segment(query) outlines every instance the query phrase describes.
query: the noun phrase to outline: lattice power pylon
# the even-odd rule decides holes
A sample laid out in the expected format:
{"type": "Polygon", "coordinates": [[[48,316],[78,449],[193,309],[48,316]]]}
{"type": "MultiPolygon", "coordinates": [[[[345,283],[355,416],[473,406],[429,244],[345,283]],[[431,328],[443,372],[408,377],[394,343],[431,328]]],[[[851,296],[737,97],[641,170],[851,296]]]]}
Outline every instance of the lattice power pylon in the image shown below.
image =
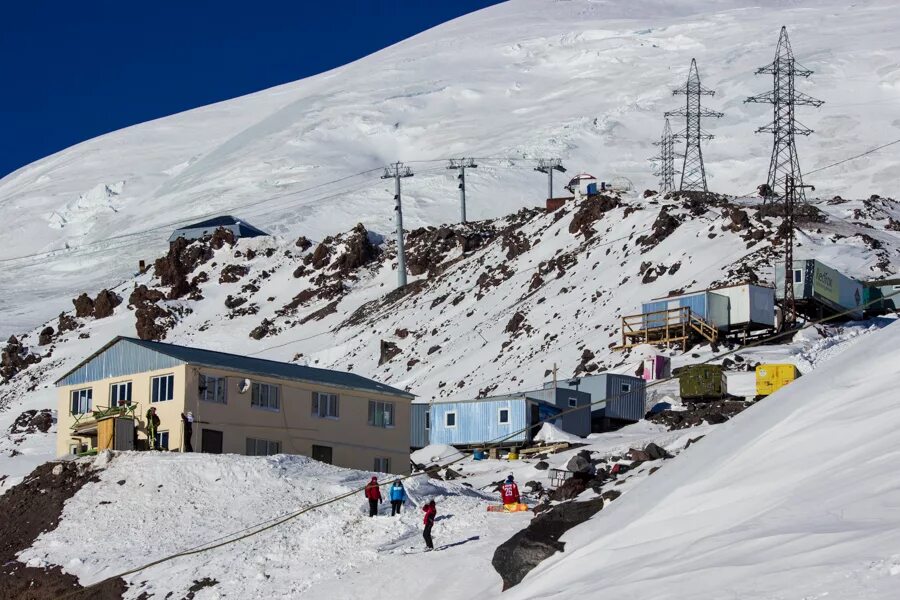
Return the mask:
{"type": "Polygon", "coordinates": [[[770,124],[757,130],[757,133],[764,132],[773,134],[774,142],[768,174],[767,184],[772,193],[782,198],[786,197],[786,181],[791,177],[795,183],[796,189],[795,201],[803,202],[805,198],[804,187],[795,144],[795,135],[808,135],[813,132],[795,120],[795,107],[799,105],[821,106],[823,102],[795,90],[795,77],[807,77],[813,73],[796,63],[785,26],[780,32],[775,58],[773,62],[757,70],[756,74],[773,74],[773,91],[748,98],[744,102],[773,104],[774,110],[774,119],[770,124]]]}
{"type": "Polygon", "coordinates": [[[706,109],[701,107],[701,95],[713,96],[715,91],[702,87],[696,63],[696,59],[692,59],[687,81],[684,86],[673,91],[673,95],[686,95],[686,103],[683,109],[665,112],[666,117],[675,116],[686,117],[686,126],[684,130],[674,135],[674,139],[685,139],[685,147],[679,191],[708,191],[705,171],[701,146],[701,140],[711,140],[714,136],[704,131],[701,126],[701,118],[717,118],[722,117],[723,113],[706,109]]]}
{"type": "Polygon", "coordinates": [[[671,129],[669,120],[667,117],[660,141],[654,143],[654,145],[659,147],[659,154],[649,159],[656,164],[656,170],[653,174],[659,178],[659,192],[663,194],[675,191],[675,174],[679,172],[675,170],[674,163],[676,155],[674,148],[674,136],[671,129]]]}

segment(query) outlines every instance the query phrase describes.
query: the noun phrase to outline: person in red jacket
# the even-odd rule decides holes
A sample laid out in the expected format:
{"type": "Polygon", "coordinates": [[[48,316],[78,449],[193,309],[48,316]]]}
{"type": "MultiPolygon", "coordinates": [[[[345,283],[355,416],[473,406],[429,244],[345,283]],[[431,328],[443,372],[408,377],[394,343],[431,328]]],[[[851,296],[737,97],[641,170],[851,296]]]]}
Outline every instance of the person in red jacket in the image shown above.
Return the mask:
{"type": "Polygon", "coordinates": [[[372,517],[376,516],[378,511],[378,504],[383,501],[383,499],[378,482],[376,477],[373,476],[370,482],[365,487],[364,493],[369,502],[369,516],[372,517]]]}
{"type": "Polygon", "coordinates": [[[425,552],[430,551],[434,549],[431,533],[436,514],[435,500],[432,500],[423,507],[424,514],[425,513],[423,521],[424,525],[423,537],[427,546],[425,552]]]}
{"type": "Polygon", "coordinates": [[[501,486],[501,493],[502,503],[505,505],[512,504],[516,504],[520,502],[520,494],[517,485],[514,481],[513,475],[510,474],[505,482],[501,486]]]}

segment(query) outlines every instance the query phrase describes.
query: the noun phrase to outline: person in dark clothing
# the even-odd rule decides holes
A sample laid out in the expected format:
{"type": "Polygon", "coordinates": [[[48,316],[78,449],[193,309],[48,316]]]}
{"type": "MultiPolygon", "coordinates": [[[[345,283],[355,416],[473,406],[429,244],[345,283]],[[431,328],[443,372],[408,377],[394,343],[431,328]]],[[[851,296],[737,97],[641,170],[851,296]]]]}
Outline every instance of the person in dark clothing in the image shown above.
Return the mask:
{"type": "Polygon", "coordinates": [[[191,412],[186,413],[188,414],[182,413],[181,415],[184,431],[184,444],[185,452],[193,452],[192,443],[193,416],[191,412]]]}
{"type": "Polygon", "coordinates": [[[435,500],[431,500],[423,509],[425,515],[423,520],[424,526],[423,537],[427,547],[425,551],[430,551],[434,549],[431,533],[436,514],[435,500]]]}
{"type": "Polygon", "coordinates": [[[406,501],[406,494],[405,489],[399,479],[394,482],[389,491],[389,497],[392,508],[391,517],[400,514],[402,504],[406,501]]]}
{"type": "Polygon", "coordinates": [[[376,477],[373,476],[370,482],[365,487],[364,493],[369,502],[369,516],[372,517],[376,516],[378,512],[378,504],[383,501],[383,499],[378,482],[376,477]]]}
{"type": "Polygon", "coordinates": [[[156,437],[158,428],[160,424],[160,420],[156,413],[156,407],[150,407],[146,414],[146,427],[148,439],[148,448],[151,450],[158,450],[156,443],[156,437]]]}

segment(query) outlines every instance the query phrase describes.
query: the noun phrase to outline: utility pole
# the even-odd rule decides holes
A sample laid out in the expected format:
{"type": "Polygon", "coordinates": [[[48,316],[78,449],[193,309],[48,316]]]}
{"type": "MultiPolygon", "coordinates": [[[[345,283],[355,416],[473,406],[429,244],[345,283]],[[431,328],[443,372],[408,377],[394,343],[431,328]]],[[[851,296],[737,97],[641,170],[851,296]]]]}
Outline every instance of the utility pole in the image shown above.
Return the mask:
{"type": "Polygon", "coordinates": [[[765,126],[757,129],[757,133],[773,133],[774,141],[767,181],[770,193],[786,197],[787,193],[786,182],[790,176],[796,182],[797,198],[800,202],[805,201],[804,187],[795,144],[795,135],[808,135],[813,132],[795,120],[795,106],[802,105],[818,107],[825,103],[795,90],[795,77],[809,77],[813,72],[797,64],[795,60],[785,26],[780,31],[775,58],[773,62],[757,70],[756,74],[773,74],[773,91],[748,98],[744,102],[773,104],[774,116],[772,122],[765,126]]]}
{"type": "Polygon", "coordinates": [[[664,117],[676,116],[685,117],[686,125],[684,130],[672,136],[676,139],[685,139],[685,149],[679,191],[708,191],[707,183],[700,141],[713,139],[714,136],[704,131],[701,127],[701,121],[702,117],[713,118],[723,117],[723,113],[706,109],[701,107],[701,95],[713,96],[716,92],[703,87],[701,83],[696,63],[696,59],[692,59],[687,81],[683,87],[673,90],[673,95],[686,95],[685,108],[666,112],[664,117]]]}
{"type": "Polygon", "coordinates": [[[466,211],[465,180],[465,169],[470,168],[477,168],[473,158],[461,158],[459,159],[450,159],[450,165],[446,168],[458,170],[457,180],[459,181],[458,186],[460,193],[460,223],[467,223],[466,211]]]}
{"type": "Polygon", "coordinates": [[[657,169],[653,174],[659,177],[659,193],[664,194],[675,191],[674,176],[677,172],[674,167],[674,160],[676,155],[674,151],[674,138],[668,117],[666,119],[662,135],[659,141],[653,143],[660,148],[658,155],[648,159],[651,161],[657,163],[657,169]]]}
{"type": "Polygon", "coordinates": [[[405,166],[401,162],[397,162],[385,168],[382,179],[395,179],[395,211],[398,259],[398,288],[406,287],[407,281],[404,238],[402,216],[401,191],[401,179],[414,176],[410,168],[405,166]]]}
{"type": "Polygon", "coordinates": [[[533,170],[547,174],[548,174],[548,199],[553,198],[553,171],[566,172],[566,169],[562,166],[561,159],[557,158],[551,159],[538,159],[538,166],[533,170]]]}
{"type": "Polygon", "coordinates": [[[796,323],[796,304],[794,286],[793,261],[794,231],[794,218],[796,201],[798,196],[797,189],[812,188],[815,187],[798,184],[793,176],[787,174],[784,179],[784,217],[783,226],[785,237],[785,248],[784,252],[785,268],[783,303],[783,315],[781,327],[783,331],[789,330],[796,323]]]}

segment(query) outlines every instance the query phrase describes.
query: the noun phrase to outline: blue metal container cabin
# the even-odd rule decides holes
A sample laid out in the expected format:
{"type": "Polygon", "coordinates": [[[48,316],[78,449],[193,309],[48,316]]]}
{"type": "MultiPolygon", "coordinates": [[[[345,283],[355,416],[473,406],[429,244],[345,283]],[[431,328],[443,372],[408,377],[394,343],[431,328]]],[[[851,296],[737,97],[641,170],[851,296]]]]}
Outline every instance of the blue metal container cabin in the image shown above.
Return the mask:
{"type": "Polygon", "coordinates": [[[729,314],[729,302],[728,297],[707,290],[649,301],[642,304],[642,313],[661,313],[643,317],[643,328],[665,327],[667,318],[663,311],[681,308],[689,308],[695,314],[714,325],[720,330],[727,331],[730,325],[729,314]]]}
{"type": "Polygon", "coordinates": [[[595,432],[605,431],[628,422],[636,422],[644,418],[647,411],[646,404],[646,382],[641,378],[627,375],[608,373],[602,373],[559,381],[557,386],[589,393],[591,400],[591,430],[595,432]]]}
{"type": "Polygon", "coordinates": [[[591,433],[591,395],[584,390],[580,391],[571,387],[557,385],[555,389],[552,384],[545,384],[543,389],[525,392],[524,395],[529,398],[539,399],[549,404],[554,405],[564,413],[560,417],[556,426],[565,432],[584,437],[591,433]],[[582,406],[584,410],[572,410],[582,406]]]}
{"type": "Polygon", "coordinates": [[[412,403],[410,406],[410,446],[414,449],[419,449],[429,445],[430,415],[430,404],[426,403],[412,403]]]}
{"type": "Polygon", "coordinates": [[[579,435],[586,435],[590,433],[589,395],[567,390],[559,392],[539,390],[534,392],[470,400],[446,402],[436,402],[431,405],[431,418],[429,436],[430,443],[460,446],[477,446],[495,443],[502,445],[521,445],[531,441],[543,421],[550,421],[565,431],[579,435]],[[585,406],[585,410],[554,418],[564,410],[558,403],[564,403],[567,409],[570,396],[576,399],[576,405],[585,406]],[[556,402],[545,400],[555,396],[556,402]],[[566,426],[572,427],[575,431],[567,431],[566,426]]]}
{"type": "MultiPolygon", "coordinates": [[[[794,280],[794,295],[799,304],[816,304],[817,311],[805,311],[815,317],[829,313],[839,313],[848,311],[847,316],[853,319],[863,319],[864,287],[862,283],[844,275],[834,269],[815,259],[793,260],[792,273],[794,280]]],[[[776,299],[783,300],[784,290],[785,264],[775,264],[776,299]]]]}

